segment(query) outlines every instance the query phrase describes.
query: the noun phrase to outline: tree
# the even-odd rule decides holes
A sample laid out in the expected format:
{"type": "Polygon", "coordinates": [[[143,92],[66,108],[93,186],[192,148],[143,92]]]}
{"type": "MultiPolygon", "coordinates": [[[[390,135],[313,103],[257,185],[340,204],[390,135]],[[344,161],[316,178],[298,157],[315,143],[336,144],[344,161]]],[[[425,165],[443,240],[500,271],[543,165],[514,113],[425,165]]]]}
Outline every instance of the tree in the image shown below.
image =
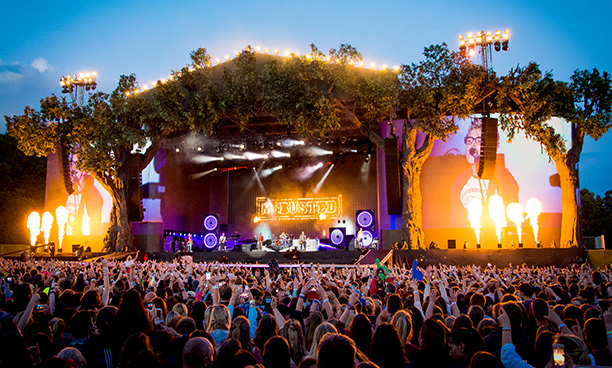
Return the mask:
{"type": "Polygon", "coordinates": [[[502,128],[508,132],[511,139],[518,130],[523,130],[527,137],[541,143],[549,156],[555,163],[560,178],[562,195],[562,216],[560,245],[565,246],[583,245],[579,227],[577,194],[578,184],[577,166],[586,134],[596,140],[603,136],[612,125],[612,95],[610,75],[606,72],[601,74],[596,68],[591,71],[575,71],[569,84],[553,80],[551,73],[542,73],[538,65],[532,62],[526,67],[517,67],[501,80],[498,103],[502,128]],[[561,117],[572,125],[572,137],[569,143],[546,122],[553,116],[561,117]]]}
{"type": "Polygon", "coordinates": [[[596,236],[604,235],[606,240],[612,241],[612,191],[607,191],[604,197],[596,195],[585,188],[580,190],[581,200],[581,214],[583,235],[596,236]]]}

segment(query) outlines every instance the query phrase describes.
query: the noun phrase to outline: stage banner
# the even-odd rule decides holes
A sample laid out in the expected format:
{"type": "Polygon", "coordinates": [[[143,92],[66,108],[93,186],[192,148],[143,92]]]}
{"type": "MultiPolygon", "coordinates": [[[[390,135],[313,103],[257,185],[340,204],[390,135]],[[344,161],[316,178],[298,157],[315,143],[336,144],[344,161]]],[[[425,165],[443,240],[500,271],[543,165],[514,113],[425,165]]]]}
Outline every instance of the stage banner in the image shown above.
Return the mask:
{"type": "Polygon", "coordinates": [[[331,219],[341,219],[343,214],[342,205],[342,194],[335,197],[311,198],[278,198],[256,197],[256,216],[260,221],[269,220],[308,220],[331,219]]]}

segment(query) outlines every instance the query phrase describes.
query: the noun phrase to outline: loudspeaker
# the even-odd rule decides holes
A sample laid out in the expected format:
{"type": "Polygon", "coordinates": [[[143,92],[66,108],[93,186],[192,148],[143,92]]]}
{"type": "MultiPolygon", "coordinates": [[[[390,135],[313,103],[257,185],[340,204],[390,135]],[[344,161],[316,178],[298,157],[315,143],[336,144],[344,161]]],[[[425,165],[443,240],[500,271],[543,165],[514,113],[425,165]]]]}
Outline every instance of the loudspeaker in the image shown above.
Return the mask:
{"type": "Polygon", "coordinates": [[[209,214],[205,216],[203,222],[204,234],[204,238],[203,242],[204,246],[204,250],[211,251],[218,247],[219,239],[219,230],[220,226],[219,221],[219,215],[215,214],[209,214]]]}
{"type": "Polygon", "coordinates": [[[454,239],[448,239],[448,249],[456,249],[456,240],[454,239]]]}
{"type": "Polygon", "coordinates": [[[385,171],[386,179],[387,201],[387,209],[389,215],[402,215],[401,187],[400,184],[400,168],[399,159],[398,138],[394,135],[393,137],[384,138],[385,150],[384,149],[385,157],[385,171]]]}
{"type": "Polygon", "coordinates": [[[340,249],[346,249],[346,229],[343,227],[331,227],[333,228],[329,228],[329,232],[330,244],[334,247],[340,249]]]}
{"type": "Polygon", "coordinates": [[[62,143],[58,147],[58,159],[60,166],[60,176],[64,184],[66,190],[69,195],[73,194],[74,190],[71,176],[70,171],[70,166],[69,153],[67,148],[62,143]]]}
{"type": "Polygon", "coordinates": [[[495,170],[498,138],[497,123],[497,119],[491,118],[482,118],[481,140],[480,151],[480,157],[478,165],[478,176],[482,179],[489,179],[493,178],[495,170]]]}
{"type": "Polygon", "coordinates": [[[361,247],[370,247],[374,239],[375,229],[375,219],[373,210],[357,210],[356,213],[356,228],[355,239],[356,243],[355,248],[358,248],[358,244],[359,244],[361,240],[361,247]],[[357,239],[359,232],[360,228],[362,231],[362,239],[357,239]]]}
{"type": "Polygon", "coordinates": [[[128,201],[128,217],[130,221],[142,221],[144,217],[144,210],[142,198],[142,176],[140,168],[140,162],[142,155],[140,154],[129,155],[127,170],[127,181],[126,186],[128,201]]]}

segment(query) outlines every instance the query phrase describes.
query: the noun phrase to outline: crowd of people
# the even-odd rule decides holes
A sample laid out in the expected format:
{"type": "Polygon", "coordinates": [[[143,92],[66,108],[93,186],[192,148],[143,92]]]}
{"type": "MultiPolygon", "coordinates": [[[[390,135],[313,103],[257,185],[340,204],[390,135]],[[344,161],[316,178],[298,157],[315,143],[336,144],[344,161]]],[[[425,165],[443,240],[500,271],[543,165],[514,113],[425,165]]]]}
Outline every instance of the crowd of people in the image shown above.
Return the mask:
{"type": "Polygon", "coordinates": [[[171,262],[124,260],[85,262],[0,260],[0,367],[165,367],[169,368],[214,367],[304,368],[403,367],[543,367],[586,365],[611,365],[612,312],[610,305],[612,273],[607,270],[594,270],[587,264],[567,268],[518,266],[494,267],[439,265],[424,268],[301,265],[290,267],[196,263],[185,257],[171,262]]]}

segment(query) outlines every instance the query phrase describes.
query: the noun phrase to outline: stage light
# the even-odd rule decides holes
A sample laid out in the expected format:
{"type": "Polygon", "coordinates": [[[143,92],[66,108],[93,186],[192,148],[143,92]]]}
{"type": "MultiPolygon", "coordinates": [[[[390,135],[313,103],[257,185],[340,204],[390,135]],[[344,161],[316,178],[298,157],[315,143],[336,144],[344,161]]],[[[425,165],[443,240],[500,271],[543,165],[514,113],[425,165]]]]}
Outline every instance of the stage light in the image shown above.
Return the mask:
{"type": "Polygon", "coordinates": [[[246,148],[246,144],[244,143],[240,144],[239,147],[240,151],[244,151],[246,148]]]}
{"type": "Polygon", "coordinates": [[[204,149],[200,146],[198,146],[197,149],[198,152],[202,152],[203,150],[204,149]]]}
{"type": "Polygon", "coordinates": [[[223,151],[227,151],[228,149],[229,148],[227,143],[223,143],[221,147],[221,148],[223,151]]]}
{"type": "Polygon", "coordinates": [[[180,153],[181,152],[181,148],[177,146],[174,148],[174,150],[176,153],[180,153]]]}
{"type": "Polygon", "coordinates": [[[255,216],[253,220],[253,224],[254,223],[256,224],[260,222],[260,218],[257,216],[255,216]]]}
{"type": "Polygon", "coordinates": [[[330,140],[329,137],[326,137],[325,139],[325,143],[328,144],[329,144],[330,140]]]}
{"type": "Polygon", "coordinates": [[[463,34],[460,34],[459,36],[459,40],[460,50],[461,52],[465,52],[466,51],[466,47],[465,40],[463,34]]]}
{"type": "Polygon", "coordinates": [[[322,142],[321,139],[322,138],[317,138],[317,145],[319,145],[320,146],[322,142]]]}
{"type": "Polygon", "coordinates": [[[368,155],[370,154],[366,155],[365,160],[366,163],[369,163],[370,159],[370,155],[368,155]]]}
{"type": "Polygon", "coordinates": [[[219,145],[215,145],[214,148],[217,153],[221,152],[220,151],[220,149],[219,145]]]}
{"type": "Polygon", "coordinates": [[[260,159],[264,159],[268,158],[268,156],[263,154],[260,154],[252,152],[245,152],[243,155],[244,158],[251,161],[254,160],[260,159]]]}
{"type": "Polygon", "coordinates": [[[322,221],[327,219],[327,215],[325,213],[321,213],[319,216],[319,220],[323,220],[322,221]]]}
{"type": "Polygon", "coordinates": [[[347,137],[343,136],[341,138],[341,144],[345,144],[346,142],[346,138],[347,137]]]}
{"type": "Polygon", "coordinates": [[[271,150],[275,149],[274,148],[274,143],[271,141],[269,141],[268,144],[268,148],[271,150]]]}
{"type": "Polygon", "coordinates": [[[283,152],[278,150],[275,150],[270,153],[272,156],[272,157],[276,158],[291,157],[290,153],[283,152]]]}

